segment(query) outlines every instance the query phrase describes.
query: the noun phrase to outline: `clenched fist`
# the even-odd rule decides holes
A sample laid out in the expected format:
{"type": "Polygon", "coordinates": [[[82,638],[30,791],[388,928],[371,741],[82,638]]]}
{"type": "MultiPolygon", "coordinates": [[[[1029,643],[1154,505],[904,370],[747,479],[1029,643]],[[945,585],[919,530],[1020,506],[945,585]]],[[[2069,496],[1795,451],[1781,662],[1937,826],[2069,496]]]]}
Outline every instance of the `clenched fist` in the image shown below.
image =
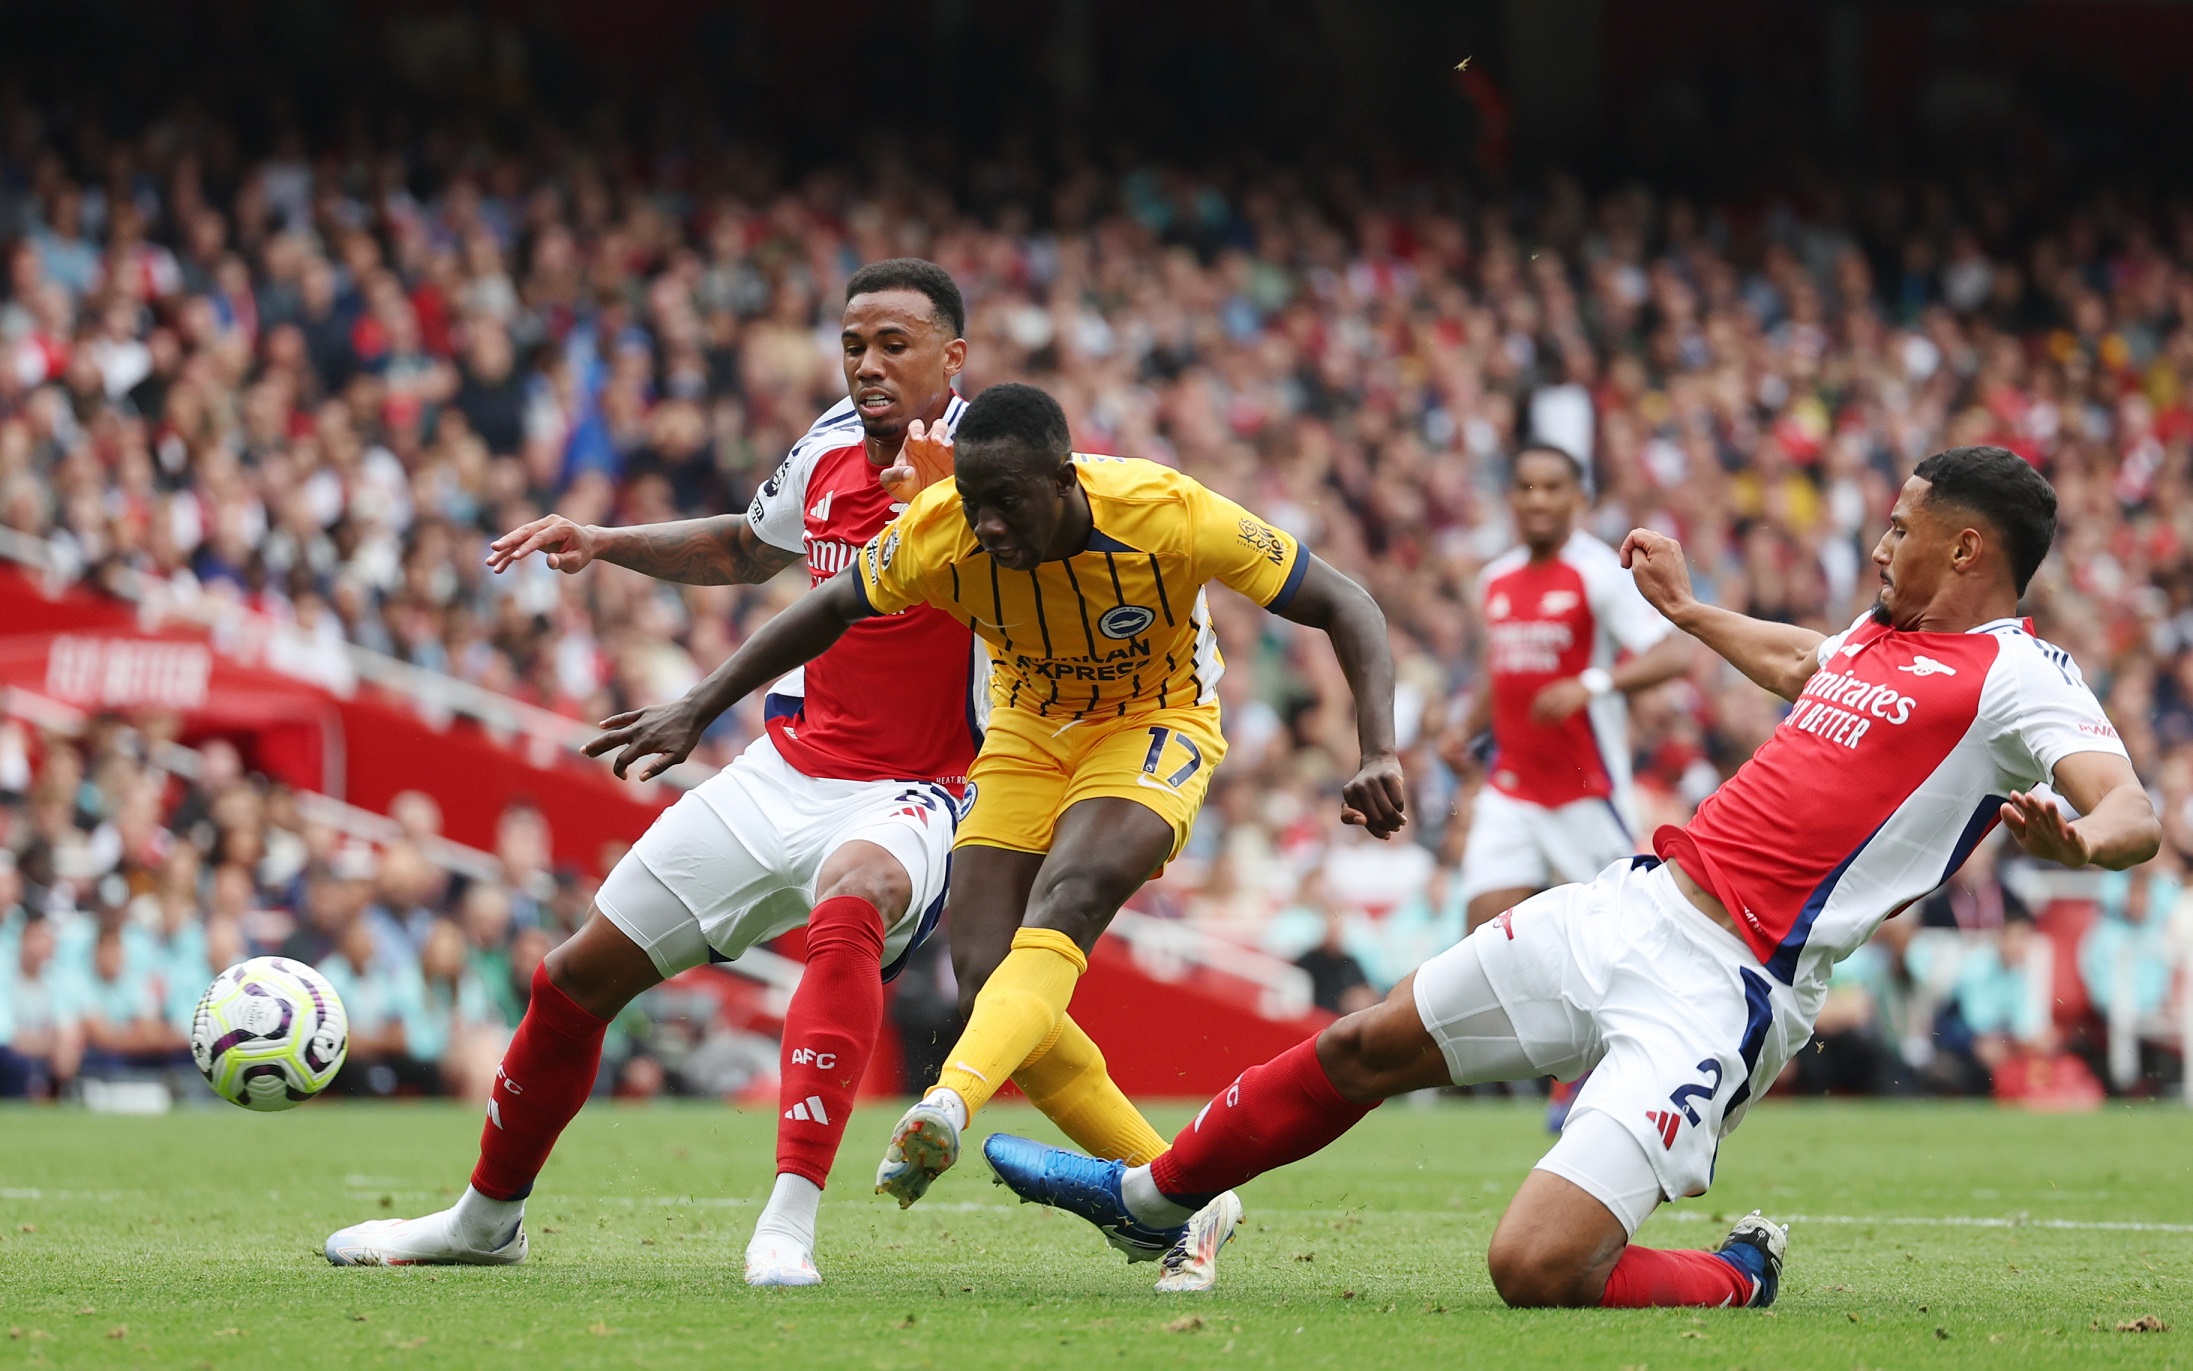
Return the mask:
{"type": "Polygon", "coordinates": [[[1694,602],[1695,598],[1681,545],[1674,539],[1648,529],[1632,530],[1619,549],[1622,565],[1631,571],[1638,590],[1653,607],[1672,620],[1679,611],[1694,602]]]}

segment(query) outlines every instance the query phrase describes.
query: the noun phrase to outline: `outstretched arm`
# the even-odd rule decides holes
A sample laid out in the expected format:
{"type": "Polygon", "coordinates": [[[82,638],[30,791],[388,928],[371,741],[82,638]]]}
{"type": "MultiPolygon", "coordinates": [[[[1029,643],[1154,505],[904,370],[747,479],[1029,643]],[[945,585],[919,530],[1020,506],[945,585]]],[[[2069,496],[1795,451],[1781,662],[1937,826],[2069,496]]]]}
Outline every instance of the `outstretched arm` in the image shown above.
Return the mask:
{"type": "Polygon", "coordinates": [[[1632,530],[1621,547],[1622,564],[1631,570],[1640,594],[1677,628],[1699,640],[1756,683],[1787,700],[1795,701],[1818,668],[1818,650],[1826,635],[1797,626],[1768,622],[1702,603],[1693,594],[1680,543],[1648,529],[1632,530]]]}
{"type": "Polygon", "coordinates": [[[1361,760],[1358,771],[1343,789],[1343,821],[1365,827],[1375,837],[1387,839],[1405,824],[1403,776],[1395,750],[1394,671],[1384,615],[1368,591],[1304,549],[1297,554],[1308,559],[1307,571],[1291,599],[1275,611],[1288,620],[1323,630],[1329,636],[1355,701],[1361,760]]]}
{"type": "Polygon", "coordinates": [[[856,575],[848,570],[812,590],[753,634],[734,654],[678,701],[614,716],[601,722],[603,733],[584,747],[587,756],[598,756],[621,748],[612,768],[621,780],[633,763],[652,754],[659,758],[642,769],[637,779],[651,779],[687,758],[707,728],[726,710],[759,687],[824,653],[850,625],[873,615],[856,575]]]}
{"type": "Polygon", "coordinates": [[[545,555],[549,567],[570,574],[597,560],[604,560],[662,580],[700,585],[764,583],[797,559],[798,555],[762,541],[744,513],[619,528],[578,524],[563,515],[549,515],[512,530],[491,543],[487,564],[498,574],[537,550],[545,555]]]}
{"type": "Polygon", "coordinates": [[[2147,794],[2129,762],[2117,753],[2081,752],[2064,757],[2055,765],[2052,786],[2082,815],[2069,821],[2058,807],[2028,793],[2013,792],[2000,815],[2014,837],[2029,854],[2073,868],[2092,865],[2118,871],[2148,861],[2159,852],[2162,828],[2147,794]]]}

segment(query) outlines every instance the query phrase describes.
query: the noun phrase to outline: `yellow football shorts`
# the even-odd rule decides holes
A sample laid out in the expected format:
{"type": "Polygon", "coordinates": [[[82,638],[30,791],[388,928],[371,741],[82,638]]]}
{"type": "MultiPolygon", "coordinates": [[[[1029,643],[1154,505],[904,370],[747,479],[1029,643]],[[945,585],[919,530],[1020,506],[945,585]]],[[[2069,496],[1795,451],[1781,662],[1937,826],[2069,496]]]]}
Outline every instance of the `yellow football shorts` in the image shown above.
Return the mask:
{"type": "Polygon", "coordinates": [[[1109,796],[1130,799],[1154,811],[1172,826],[1175,838],[1168,860],[1181,852],[1226,747],[1216,704],[1072,721],[1040,718],[1028,710],[994,709],[981,749],[968,774],[975,791],[973,807],[959,825],[955,845],[978,844],[1030,852],[1048,852],[1058,817],[1080,800],[1109,796]]]}

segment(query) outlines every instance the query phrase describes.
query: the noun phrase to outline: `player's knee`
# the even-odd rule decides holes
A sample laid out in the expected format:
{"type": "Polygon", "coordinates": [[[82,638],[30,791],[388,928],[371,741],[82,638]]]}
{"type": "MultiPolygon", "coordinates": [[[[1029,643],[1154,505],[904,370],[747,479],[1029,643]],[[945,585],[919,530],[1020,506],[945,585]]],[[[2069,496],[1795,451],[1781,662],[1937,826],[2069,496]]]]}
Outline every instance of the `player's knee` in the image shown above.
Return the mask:
{"type": "Polygon", "coordinates": [[[1319,1034],[1317,1055],[1335,1089],[1345,1098],[1359,1105],[1379,1102],[1408,1087],[1395,1084],[1406,1063],[1396,1058],[1376,1018],[1378,1008],[1346,1016],[1319,1034]]]}
{"type": "Polygon", "coordinates": [[[1519,1308],[1597,1306],[1601,1291],[1587,1289],[1590,1274],[1584,1261],[1558,1241],[1550,1241],[1542,1231],[1517,1230],[1504,1226],[1496,1233],[1488,1253],[1488,1267],[1494,1287],[1508,1307],[1519,1308]]]}
{"type": "Polygon", "coordinates": [[[843,870],[827,873],[827,878],[818,891],[818,902],[841,898],[850,898],[864,901],[876,911],[884,923],[892,922],[906,911],[913,897],[911,882],[904,870],[894,861],[872,861],[848,865],[843,870]]]}
{"type": "Polygon", "coordinates": [[[1439,1084],[1445,1079],[1444,1062],[1427,1062],[1426,1053],[1437,1056],[1437,1046],[1430,1044],[1415,1013],[1413,998],[1398,996],[1342,1018],[1319,1034],[1316,1053],[1335,1089],[1346,1099],[1359,1104],[1375,1103],[1405,1091],[1439,1084]]]}
{"type": "Polygon", "coordinates": [[[1133,889],[1098,870],[1070,870],[1047,882],[1030,903],[1026,926],[1056,929],[1081,942],[1105,926],[1133,889]]]}
{"type": "Polygon", "coordinates": [[[577,934],[548,951],[540,966],[550,983],[583,1009],[599,1018],[614,1018],[637,994],[663,979],[647,952],[595,909],[577,934]]]}
{"type": "Polygon", "coordinates": [[[1372,1087],[1375,1074],[1369,1064],[1364,1036],[1363,1013],[1347,1015],[1319,1033],[1316,1048],[1318,1060],[1337,1091],[1344,1097],[1360,1103],[1372,1087]]]}
{"type": "Polygon", "coordinates": [[[600,1018],[613,1018],[632,997],[622,992],[617,980],[597,958],[587,956],[575,938],[550,950],[543,961],[542,968],[552,985],[580,1007],[600,1018]]]}

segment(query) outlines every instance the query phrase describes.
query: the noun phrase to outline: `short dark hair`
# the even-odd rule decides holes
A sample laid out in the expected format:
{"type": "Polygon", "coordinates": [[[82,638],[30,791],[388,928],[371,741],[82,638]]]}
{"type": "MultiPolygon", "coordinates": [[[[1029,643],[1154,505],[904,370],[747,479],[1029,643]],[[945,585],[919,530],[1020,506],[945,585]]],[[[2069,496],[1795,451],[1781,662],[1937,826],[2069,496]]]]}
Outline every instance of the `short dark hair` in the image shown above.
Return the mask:
{"type": "Polygon", "coordinates": [[[888,290],[901,289],[919,292],[931,301],[938,322],[946,326],[954,339],[964,335],[966,315],[963,297],[951,274],[935,263],[922,258],[904,257],[869,263],[853,273],[846,286],[847,304],[858,295],[888,290]]]}
{"type": "Polygon", "coordinates": [[[1057,401],[1040,387],[1018,383],[1003,383],[984,389],[967,408],[955,431],[955,442],[963,447],[1000,443],[1015,443],[1036,454],[1052,456],[1063,463],[1072,451],[1067,418],[1057,401]]]}
{"type": "Polygon", "coordinates": [[[1519,476],[1520,464],[1524,457],[1534,453],[1542,453],[1555,456],[1566,463],[1572,475],[1581,486],[1586,480],[1586,470],[1583,462],[1576,454],[1549,442],[1536,441],[1525,444],[1517,451],[1510,465],[1511,485],[1519,476]]]}
{"type": "Polygon", "coordinates": [[[2057,496],[2047,480],[2024,459],[2002,447],[1982,445],[1947,449],[1922,460],[1913,475],[1929,483],[1926,504],[1952,504],[1977,515],[2001,537],[2018,593],[2021,597],[2052,545],[2056,530],[2057,496]]]}

